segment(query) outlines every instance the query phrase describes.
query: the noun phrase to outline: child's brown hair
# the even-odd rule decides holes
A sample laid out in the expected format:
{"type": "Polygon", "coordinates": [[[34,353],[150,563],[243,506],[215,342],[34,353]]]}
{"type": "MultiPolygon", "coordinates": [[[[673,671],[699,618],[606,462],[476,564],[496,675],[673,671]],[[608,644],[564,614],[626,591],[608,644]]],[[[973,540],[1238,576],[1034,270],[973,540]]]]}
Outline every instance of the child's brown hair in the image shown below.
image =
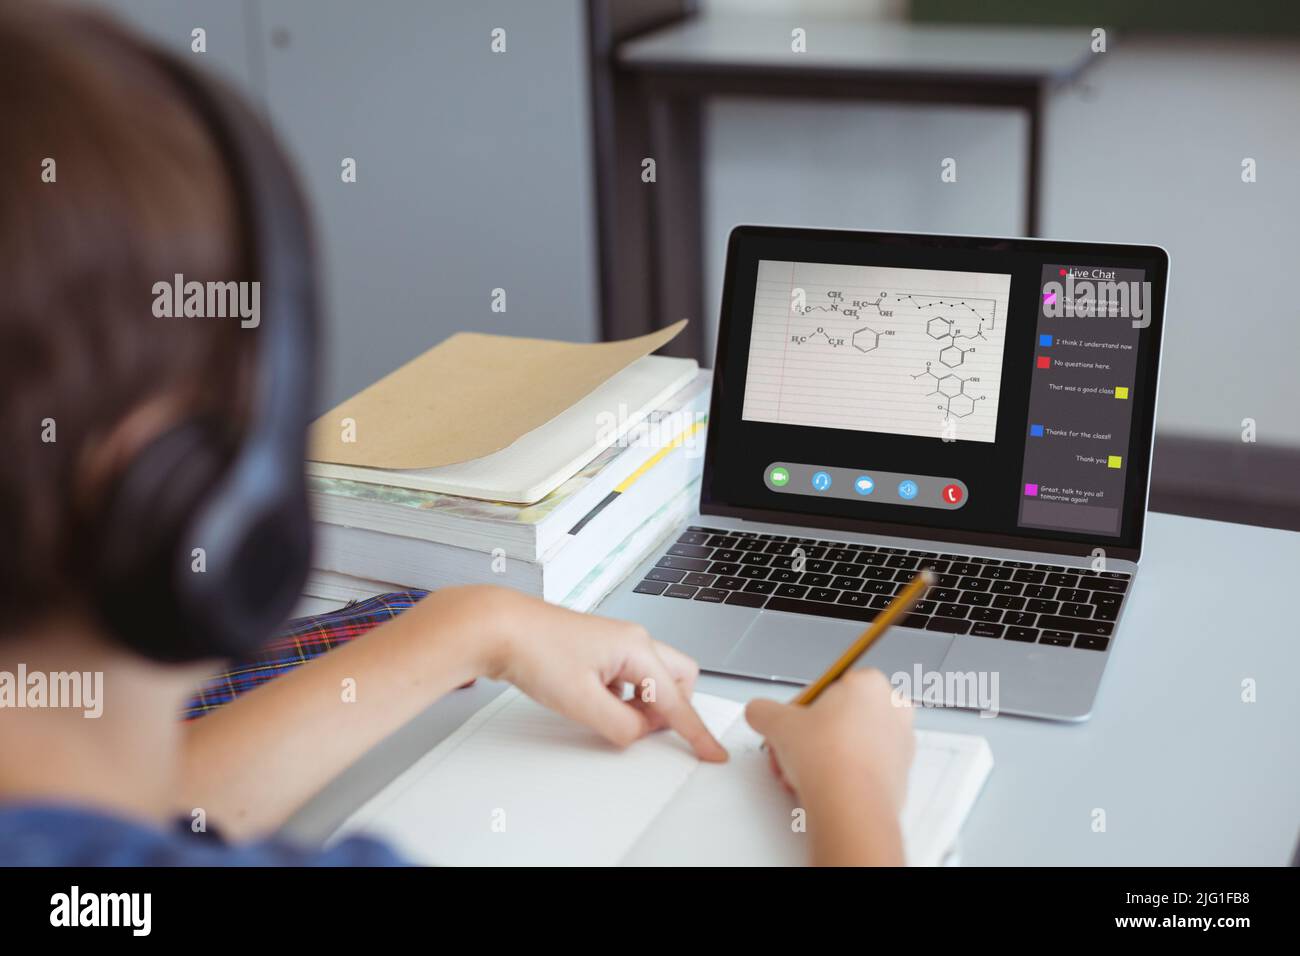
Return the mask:
{"type": "Polygon", "coordinates": [[[163,397],[183,413],[208,413],[237,427],[248,389],[247,370],[253,337],[234,320],[154,317],[152,286],[180,274],[199,281],[232,279],[243,269],[232,184],[201,121],[139,43],[112,21],[89,11],[42,2],[6,2],[0,6],[0,245],[0,633],[13,631],[58,609],[81,607],[97,549],[95,512],[102,500],[101,482],[87,480],[87,465],[130,412],[163,397]]]}

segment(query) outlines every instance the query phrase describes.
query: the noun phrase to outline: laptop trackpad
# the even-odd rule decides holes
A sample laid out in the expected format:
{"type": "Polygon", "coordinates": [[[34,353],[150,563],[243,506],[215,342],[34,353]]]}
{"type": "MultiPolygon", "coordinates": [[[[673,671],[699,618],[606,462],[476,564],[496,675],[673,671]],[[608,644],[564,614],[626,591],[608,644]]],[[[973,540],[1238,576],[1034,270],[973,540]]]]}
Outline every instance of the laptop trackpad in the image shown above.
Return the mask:
{"type": "MultiPolygon", "coordinates": [[[[761,611],[723,665],[725,671],[772,679],[809,682],[819,677],[862,632],[866,624],[774,611],[761,611]]],[[[878,639],[856,666],[878,668],[888,676],[900,671],[911,672],[918,663],[924,671],[937,671],[953,640],[951,635],[895,627],[878,639]]]]}

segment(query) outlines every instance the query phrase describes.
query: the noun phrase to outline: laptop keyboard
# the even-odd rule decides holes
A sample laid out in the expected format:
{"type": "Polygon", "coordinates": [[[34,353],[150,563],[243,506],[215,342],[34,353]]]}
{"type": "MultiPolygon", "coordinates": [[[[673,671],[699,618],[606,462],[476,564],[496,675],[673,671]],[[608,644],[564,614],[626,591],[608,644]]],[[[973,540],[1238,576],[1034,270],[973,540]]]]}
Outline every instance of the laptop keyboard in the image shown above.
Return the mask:
{"type": "Polygon", "coordinates": [[[919,570],[931,569],[937,582],[899,623],[903,627],[1105,652],[1131,579],[1131,574],[981,557],[691,526],[678,538],[634,590],[642,594],[870,622],[919,570]],[[802,549],[802,570],[796,570],[795,549],[802,549]]]}

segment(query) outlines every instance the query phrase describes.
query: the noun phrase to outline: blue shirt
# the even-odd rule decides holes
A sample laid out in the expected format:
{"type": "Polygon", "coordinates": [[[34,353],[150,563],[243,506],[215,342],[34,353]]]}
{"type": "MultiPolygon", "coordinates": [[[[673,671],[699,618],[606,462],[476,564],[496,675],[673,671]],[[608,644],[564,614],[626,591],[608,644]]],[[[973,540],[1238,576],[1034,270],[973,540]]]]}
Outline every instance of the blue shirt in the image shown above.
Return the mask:
{"type": "Polygon", "coordinates": [[[242,844],[229,844],[212,831],[193,833],[187,820],[178,820],[174,829],[162,829],[95,810],[64,805],[16,804],[0,806],[0,866],[368,866],[398,866],[406,864],[383,844],[369,838],[351,837],[327,849],[305,848],[280,840],[266,840],[242,844]]]}

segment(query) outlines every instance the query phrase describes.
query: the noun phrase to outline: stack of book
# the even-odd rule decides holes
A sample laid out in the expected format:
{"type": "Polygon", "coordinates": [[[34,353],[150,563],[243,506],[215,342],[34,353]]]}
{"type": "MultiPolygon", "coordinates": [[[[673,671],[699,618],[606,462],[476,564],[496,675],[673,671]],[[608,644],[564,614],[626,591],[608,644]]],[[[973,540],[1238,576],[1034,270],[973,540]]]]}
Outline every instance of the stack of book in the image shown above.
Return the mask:
{"type": "Polygon", "coordinates": [[[689,360],[648,355],[636,359],[556,417],[523,434],[505,448],[479,459],[427,469],[397,469],[314,461],[308,463],[308,487],[317,531],[313,567],[298,613],[318,613],[386,591],[480,583],[502,584],[578,610],[589,610],[676,527],[697,503],[712,376],[689,360]]]}

